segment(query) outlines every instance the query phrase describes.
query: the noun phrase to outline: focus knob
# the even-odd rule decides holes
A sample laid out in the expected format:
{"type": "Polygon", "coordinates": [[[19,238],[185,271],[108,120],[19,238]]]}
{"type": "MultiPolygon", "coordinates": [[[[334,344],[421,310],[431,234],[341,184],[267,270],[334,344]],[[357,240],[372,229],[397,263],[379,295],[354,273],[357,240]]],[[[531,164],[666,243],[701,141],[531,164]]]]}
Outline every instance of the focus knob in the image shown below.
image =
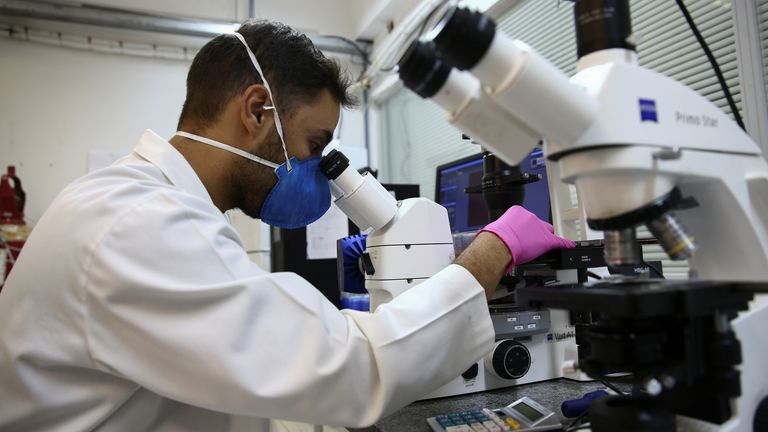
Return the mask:
{"type": "Polygon", "coordinates": [[[531,362],[531,356],[529,350],[521,343],[511,340],[502,340],[497,342],[492,354],[485,359],[486,370],[487,369],[497,376],[504,379],[518,379],[524,376],[530,368],[531,362]]]}
{"type": "Polygon", "coordinates": [[[479,367],[478,363],[475,363],[468,369],[463,373],[462,372],[461,377],[465,380],[469,380],[473,379],[477,377],[479,372],[479,367]]]}

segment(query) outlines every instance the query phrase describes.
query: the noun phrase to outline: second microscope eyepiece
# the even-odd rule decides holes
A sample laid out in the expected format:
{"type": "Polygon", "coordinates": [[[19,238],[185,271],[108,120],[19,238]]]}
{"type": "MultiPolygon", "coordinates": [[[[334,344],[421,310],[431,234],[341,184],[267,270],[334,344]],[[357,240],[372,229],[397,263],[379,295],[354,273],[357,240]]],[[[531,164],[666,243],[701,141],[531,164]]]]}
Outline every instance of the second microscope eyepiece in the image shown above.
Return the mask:
{"type": "Polygon", "coordinates": [[[461,70],[468,70],[478,64],[488,51],[496,34],[496,25],[494,21],[482,13],[465,8],[455,7],[449,10],[433,31],[434,36],[433,40],[442,56],[451,64],[461,70]]]}
{"type": "Polygon", "coordinates": [[[412,42],[408,49],[398,63],[398,73],[405,86],[416,93],[423,98],[430,98],[436,94],[445,83],[451,71],[451,66],[438,56],[434,44],[416,40],[412,42]]]}
{"type": "Polygon", "coordinates": [[[349,159],[341,152],[335,149],[330,151],[327,155],[323,157],[319,165],[321,172],[330,180],[334,180],[340,176],[349,166],[349,159]]]}

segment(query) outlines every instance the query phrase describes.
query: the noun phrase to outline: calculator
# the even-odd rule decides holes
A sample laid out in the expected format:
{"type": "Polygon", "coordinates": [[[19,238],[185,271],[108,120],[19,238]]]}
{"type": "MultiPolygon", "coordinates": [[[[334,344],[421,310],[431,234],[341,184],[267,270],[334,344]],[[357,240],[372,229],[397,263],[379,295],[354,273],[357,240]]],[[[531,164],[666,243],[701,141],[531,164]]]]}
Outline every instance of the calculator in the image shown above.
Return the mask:
{"type": "Polygon", "coordinates": [[[513,431],[524,432],[561,430],[562,426],[556,414],[526,396],[500,409],[490,409],[486,408],[463,412],[440,415],[428,418],[427,422],[434,432],[492,432],[513,431]]]}

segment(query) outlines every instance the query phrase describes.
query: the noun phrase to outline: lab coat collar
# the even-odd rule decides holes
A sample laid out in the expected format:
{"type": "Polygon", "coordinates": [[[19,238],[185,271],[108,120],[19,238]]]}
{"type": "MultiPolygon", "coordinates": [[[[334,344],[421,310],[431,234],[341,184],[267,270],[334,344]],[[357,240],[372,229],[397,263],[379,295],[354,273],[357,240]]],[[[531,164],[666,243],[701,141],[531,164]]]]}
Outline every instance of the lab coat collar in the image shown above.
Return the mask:
{"type": "Polygon", "coordinates": [[[165,139],[156,134],[153,130],[147,129],[143,134],[134,150],[137,154],[159,168],[165,176],[172,184],[209,202],[214,203],[205,187],[187,160],[165,139]]]}

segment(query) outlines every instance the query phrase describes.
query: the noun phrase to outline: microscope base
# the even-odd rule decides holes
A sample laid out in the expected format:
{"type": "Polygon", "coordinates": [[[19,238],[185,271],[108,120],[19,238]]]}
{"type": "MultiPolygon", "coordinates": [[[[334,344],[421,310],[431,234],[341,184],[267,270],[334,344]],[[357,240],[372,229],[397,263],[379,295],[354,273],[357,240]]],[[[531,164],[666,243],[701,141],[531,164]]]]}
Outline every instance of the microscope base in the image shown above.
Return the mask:
{"type": "Polygon", "coordinates": [[[636,280],[583,286],[529,287],[517,289],[518,302],[537,307],[564,307],[574,311],[591,313],[594,323],[576,328],[581,369],[596,379],[618,371],[634,373],[636,384],[644,387],[654,380],[659,384],[657,399],[671,412],[706,422],[694,421],[679,417],[678,430],[732,432],[749,432],[763,419],[755,417],[759,406],[768,396],[768,381],[765,377],[765,360],[768,356],[768,333],[764,330],[768,319],[768,296],[758,295],[752,300],[755,293],[768,292],[768,284],[719,281],[660,281],[636,280]]]}

